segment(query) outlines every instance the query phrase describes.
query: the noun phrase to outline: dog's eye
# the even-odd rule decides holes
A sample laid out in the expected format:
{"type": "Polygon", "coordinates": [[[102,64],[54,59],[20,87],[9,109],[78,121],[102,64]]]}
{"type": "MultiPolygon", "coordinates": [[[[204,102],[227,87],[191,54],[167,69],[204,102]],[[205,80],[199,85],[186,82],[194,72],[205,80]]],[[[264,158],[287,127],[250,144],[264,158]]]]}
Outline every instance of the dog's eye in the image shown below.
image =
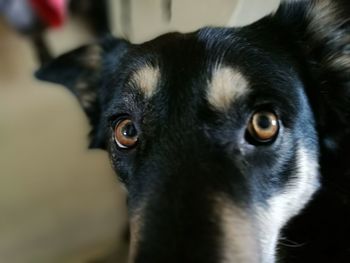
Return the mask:
{"type": "Polygon", "coordinates": [[[248,131],[251,136],[256,140],[259,142],[266,142],[270,141],[275,138],[278,132],[279,128],[279,124],[277,115],[275,113],[268,111],[257,111],[259,112],[254,113],[252,117],[248,126],[248,131]]]}
{"type": "Polygon", "coordinates": [[[115,141],[120,148],[126,149],[131,148],[137,144],[138,140],[138,133],[136,128],[132,120],[128,119],[123,119],[119,121],[118,121],[114,129],[114,137],[115,141]]]}

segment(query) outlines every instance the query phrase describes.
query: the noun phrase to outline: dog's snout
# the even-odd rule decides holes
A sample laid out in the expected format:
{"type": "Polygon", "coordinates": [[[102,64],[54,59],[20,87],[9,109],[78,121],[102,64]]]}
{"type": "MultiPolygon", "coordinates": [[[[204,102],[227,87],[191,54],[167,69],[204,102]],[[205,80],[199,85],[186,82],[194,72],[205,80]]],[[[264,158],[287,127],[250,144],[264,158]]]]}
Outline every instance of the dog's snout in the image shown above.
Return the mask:
{"type": "Polygon", "coordinates": [[[234,203],[226,196],[221,194],[215,197],[215,205],[214,209],[218,219],[217,223],[220,230],[220,238],[221,260],[217,262],[228,263],[234,262],[245,263],[255,263],[262,262],[261,260],[259,248],[257,228],[254,224],[254,220],[248,212],[234,203]]]}
{"type": "Polygon", "coordinates": [[[156,189],[150,194],[148,199],[131,212],[131,226],[130,263],[187,262],[218,263],[227,263],[231,262],[244,263],[253,263],[261,262],[258,240],[253,218],[249,217],[249,212],[240,207],[226,194],[213,192],[209,192],[204,188],[196,188],[176,187],[171,190],[156,189]]]}

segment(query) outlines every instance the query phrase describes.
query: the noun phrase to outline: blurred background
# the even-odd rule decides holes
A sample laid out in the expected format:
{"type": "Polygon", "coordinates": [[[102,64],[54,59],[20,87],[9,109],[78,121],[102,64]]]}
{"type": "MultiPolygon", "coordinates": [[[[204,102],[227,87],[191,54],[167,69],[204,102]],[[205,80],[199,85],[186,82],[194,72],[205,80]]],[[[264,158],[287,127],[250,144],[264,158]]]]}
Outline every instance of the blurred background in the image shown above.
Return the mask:
{"type": "Polygon", "coordinates": [[[125,262],[127,250],[125,193],[112,171],[106,153],[99,150],[87,150],[89,126],[86,118],[76,100],[69,92],[57,85],[39,82],[33,78],[33,73],[41,64],[64,52],[100,37],[108,31],[137,43],[145,41],[167,31],[188,32],[207,25],[222,26],[246,25],[277,8],[279,0],[92,0],[0,0],[0,263],[18,263],[65,262],[69,263],[92,262],[125,262]]]}

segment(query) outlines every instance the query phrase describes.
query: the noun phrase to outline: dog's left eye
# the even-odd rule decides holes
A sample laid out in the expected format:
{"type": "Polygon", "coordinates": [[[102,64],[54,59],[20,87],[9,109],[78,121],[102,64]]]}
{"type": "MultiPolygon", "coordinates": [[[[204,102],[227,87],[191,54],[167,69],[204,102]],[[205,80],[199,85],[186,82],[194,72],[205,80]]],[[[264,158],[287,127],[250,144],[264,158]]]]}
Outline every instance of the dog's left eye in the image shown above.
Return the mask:
{"type": "Polygon", "coordinates": [[[279,130],[279,126],[278,117],[274,112],[268,111],[259,111],[254,113],[250,120],[250,122],[247,129],[249,133],[252,137],[255,140],[259,142],[268,142],[274,139],[277,135],[279,130]]]}
{"type": "Polygon", "coordinates": [[[130,119],[124,118],[126,119],[119,120],[115,126],[114,129],[114,139],[120,149],[121,148],[126,149],[134,147],[137,144],[138,140],[138,132],[132,120],[130,119]]]}

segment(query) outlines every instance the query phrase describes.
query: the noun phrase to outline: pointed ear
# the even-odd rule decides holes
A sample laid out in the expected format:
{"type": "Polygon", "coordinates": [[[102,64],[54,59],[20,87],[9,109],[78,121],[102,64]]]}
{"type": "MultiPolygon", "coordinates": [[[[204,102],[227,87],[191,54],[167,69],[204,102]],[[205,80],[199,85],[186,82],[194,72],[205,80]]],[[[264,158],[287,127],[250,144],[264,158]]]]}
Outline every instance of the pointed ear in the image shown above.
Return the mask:
{"type": "Polygon", "coordinates": [[[275,16],[276,22],[282,27],[282,31],[289,35],[289,40],[294,42],[297,49],[296,53],[300,60],[304,62],[304,68],[308,71],[305,75],[309,80],[311,84],[309,86],[312,103],[317,96],[317,107],[323,111],[319,113],[324,126],[328,129],[332,125],[338,126],[337,129],[342,128],[346,130],[350,129],[350,0],[291,0],[284,1],[275,16]]]}
{"type": "Polygon", "coordinates": [[[109,71],[115,71],[119,60],[126,51],[129,45],[126,41],[110,37],[103,40],[99,43],[83,46],[79,48],[62,55],[40,68],[35,74],[38,79],[63,85],[71,91],[77,98],[79,102],[89,119],[92,129],[90,136],[91,140],[90,144],[90,148],[105,148],[104,136],[101,132],[100,125],[101,102],[100,91],[104,74],[109,71]],[[113,56],[113,63],[110,62],[109,56],[113,56]]]}

